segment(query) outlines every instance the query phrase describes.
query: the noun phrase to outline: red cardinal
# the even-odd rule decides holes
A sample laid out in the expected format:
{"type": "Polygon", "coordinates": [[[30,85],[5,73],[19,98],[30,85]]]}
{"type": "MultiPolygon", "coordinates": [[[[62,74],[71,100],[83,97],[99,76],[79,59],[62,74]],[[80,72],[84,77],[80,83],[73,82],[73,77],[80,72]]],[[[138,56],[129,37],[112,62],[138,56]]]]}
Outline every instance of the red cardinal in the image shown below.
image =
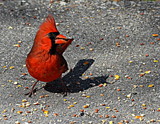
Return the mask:
{"type": "Polygon", "coordinates": [[[66,61],[62,55],[63,53],[73,40],[74,39],[67,39],[66,37],[59,33],[56,27],[55,21],[53,17],[54,16],[49,15],[43,23],[41,24],[34,40],[34,43],[30,52],[27,57],[26,62],[26,66],[30,75],[36,79],[38,80],[33,84],[31,91],[26,95],[32,96],[31,95],[33,94],[35,85],[36,85],[38,81],[49,82],[53,81],[59,78],[61,78],[62,74],[68,70],[67,62],[66,61]]]}

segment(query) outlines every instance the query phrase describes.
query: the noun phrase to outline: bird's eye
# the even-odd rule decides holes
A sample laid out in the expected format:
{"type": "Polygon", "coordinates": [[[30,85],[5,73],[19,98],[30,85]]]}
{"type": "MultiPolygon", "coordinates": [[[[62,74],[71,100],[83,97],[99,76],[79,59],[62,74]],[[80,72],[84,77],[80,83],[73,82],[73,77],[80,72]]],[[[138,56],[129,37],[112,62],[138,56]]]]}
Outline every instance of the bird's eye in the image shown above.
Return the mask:
{"type": "Polygon", "coordinates": [[[51,39],[55,39],[57,35],[61,34],[58,32],[51,32],[49,33],[48,34],[49,38],[51,39]]]}

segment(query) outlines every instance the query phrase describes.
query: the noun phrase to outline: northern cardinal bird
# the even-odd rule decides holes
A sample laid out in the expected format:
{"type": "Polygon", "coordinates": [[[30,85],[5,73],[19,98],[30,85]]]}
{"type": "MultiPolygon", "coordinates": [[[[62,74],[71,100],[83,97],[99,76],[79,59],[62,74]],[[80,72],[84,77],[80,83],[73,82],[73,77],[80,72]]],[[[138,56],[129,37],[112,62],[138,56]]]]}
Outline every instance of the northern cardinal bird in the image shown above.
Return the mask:
{"type": "Polygon", "coordinates": [[[53,17],[54,16],[49,15],[43,23],[41,24],[34,40],[34,43],[31,50],[26,59],[26,66],[30,75],[36,79],[38,80],[33,84],[31,91],[27,94],[25,95],[29,95],[29,97],[33,94],[35,85],[36,85],[38,81],[49,82],[53,81],[59,78],[61,78],[62,74],[63,73],[67,71],[68,69],[67,63],[62,54],[71,43],[74,40],[72,39],[67,39],[66,37],[59,33],[59,32],[56,27],[55,21],[53,17]]]}

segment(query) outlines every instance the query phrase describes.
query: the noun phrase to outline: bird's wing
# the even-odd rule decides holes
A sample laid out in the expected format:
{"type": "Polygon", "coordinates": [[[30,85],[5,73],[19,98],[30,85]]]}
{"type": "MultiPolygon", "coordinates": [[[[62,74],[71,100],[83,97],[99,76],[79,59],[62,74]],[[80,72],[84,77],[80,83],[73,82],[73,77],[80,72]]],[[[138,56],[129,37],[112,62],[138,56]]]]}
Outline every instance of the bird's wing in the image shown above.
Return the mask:
{"type": "Polygon", "coordinates": [[[68,69],[68,65],[65,59],[61,54],[60,57],[61,55],[61,60],[59,61],[60,63],[60,67],[61,73],[65,73],[68,69]]]}

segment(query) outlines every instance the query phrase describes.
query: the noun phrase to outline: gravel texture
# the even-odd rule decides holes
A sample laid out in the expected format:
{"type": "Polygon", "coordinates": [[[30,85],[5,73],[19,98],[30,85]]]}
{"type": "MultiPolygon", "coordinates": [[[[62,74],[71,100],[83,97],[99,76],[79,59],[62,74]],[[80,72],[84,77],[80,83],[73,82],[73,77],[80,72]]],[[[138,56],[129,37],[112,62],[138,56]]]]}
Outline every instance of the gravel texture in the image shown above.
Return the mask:
{"type": "Polygon", "coordinates": [[[0,50],[0,56],[1,74],[0,85],[0,124],[27,124],[31,123],[36,124],[124,124],[128,123],[135,124],[149,124],[151,123],[160,124],[160,55],[160,2],[134,2],[128,1],[112,2],[105,0],[72,0],[68,1],[36,0],[4,0],[0,2],[0,50]],[[39,26],[48,14],[52,14],[54,16],[58,26],[57,27],[61,34],[75,39],[66,51],[64,55],[69,65],[73,70],[72,72],[66,72],[63,79],[70,91],[67,96],[63,96],[59,80],[47,83],[43,82],[39,82],[37,86],[38,89],[35,95],[30,98],[24,95],[29,89],[35,80],[29,75],[25,66],[25,59],[32,46],[35,35],[39,26]]]}

